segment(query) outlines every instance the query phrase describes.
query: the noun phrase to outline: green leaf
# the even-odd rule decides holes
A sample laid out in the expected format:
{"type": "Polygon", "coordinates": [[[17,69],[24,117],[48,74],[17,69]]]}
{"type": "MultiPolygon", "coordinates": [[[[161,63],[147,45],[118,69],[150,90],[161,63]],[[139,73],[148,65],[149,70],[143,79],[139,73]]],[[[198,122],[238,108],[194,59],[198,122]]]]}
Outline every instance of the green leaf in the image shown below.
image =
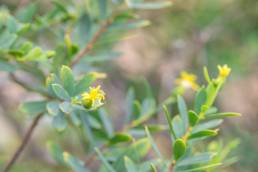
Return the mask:
{"type": "Polygon", "coordinates": [[[218,134],[218,130],[203,130],[198,132],[197,132],[190,135],[189,138],[190,139],[194,139],[198,138],[209,137],[214,136],[218,134]]]}
{"type": "MultiPolygon", "coordinates": [[[[164,131],[168,129],[166,125],[158,124],[148,124],[148,130],[152,133],[156,132],[160,132],[164,131]]],[[[140,128],[142,128],[141,126],[140,128]]]]}
{"type": "Polygon", "coordinates": [[[197,114],[199,114],[201,112],[201,108],[203,104],[204,105],[206,101],[206,93],[205,88],[200,88],[202,89],[199,89],[196,95],[194,105],[194,109],[197,114]]]}
{"type": "Polygon", "coordinates": [[[199,119],[198,115],[193,111],[189,111],[188,113],[190,125],[191,127],[195,126],[197,122],[199,119]]]}
{"type": "Polygon", "coordinates": [[[203,70],[204,76],[207,82],[210,83],[211,83],[211,81],[208,71],[207,67],[204,67],[203,70]]]}
{"type": "Polygon", "coordinates": [[[48,102],[46,106],[48,113],[49,114],[53,116],[57,115],[59,110],[59,103],[55,101],[51,101],[53,102],[48,102]]]}
{"type": "Polygon", "coordinates": [[[214,114],[218,112],[218,109],[215,107],[211,107],[206,111],[205,115],[207,115],[214,114]]]}
{"type": "Polygon", "coordinates": [[[71,69],[67,66],[64,66],[64,64],[61,68],[60,74],[62,82],[63,82],[64,89],[72,96],[74,91],[75,84],[74,84],[75,82],[73,74],[71,69]]]}
{"type": "Polygon", "coordinates": [[[117,58],[120,57],[121,53],[117,52],[112,52],[110,49],[108,52],[104,51],[103,53],[100,53],[92,55],[87,55],[87,58],[82,59],[83,62],[88,64],[89,63],[98,63],[96,62],[101,63],[101,62],[104,63],[105,61],[109,61],[117,58]]]}
{"type": "Polygon", "coordinates": [[[72,106],[70,102],[65,102],[67,101],[60,103],[59,106],[60,110],[65,113],[68,114],[70,114],[72,110],[72,106]]]}
{"type": "Polygon", "coordinates": [[[57,0],[53,0],[52,2],[54,6],[55,4],[55,6],[58,11],[58,12],[62,12],[63,14],[67,14],[68,16],[69,12],[66,6],[65,7],[66,4],[61,2],[57,0]]]}
{"type": "Polygon", "coordinates": [[[30,24],[28,23],[21,23],[13,17],[11,16],[9,16],[8,19],[7,23],[6,23],[8,31],[11,33],[13,33],[19,35],[23,33],[28,31],[30,28],[30,24]]]}
{"type": "Polygon", "coordinates": [[[23,62],[34,61],[42,59],[43,55],[43,50],[41,48],[37,47],[36,47],[32,49],[24,56],[16,59],[23,62]]]}
{"type": "Polygon", "coordinates": [[[177,160],[183,156],[185,154],[186,150],[186,146],[183,140],[181,139],[177,139],[174,144],[173,149],[175,160],[177,160]]]}
{"type": "Polygon", "coordinates": [[[79,116],[80,114],[81,123],[82,121],[83,134],[84,134],[87,139],[88,137],[88,139],[92,145],[93,145],[97,144],[95,142],[95,137],[94,139],[95,135],[93,133],[90,122],[89,118],[90,116],[85,110],[83,111],[79,110],[81,111],[78,111],[79,116]]]}
{"type": "Polygon", "coordinates": [[[180,166],[186,166],[190,165],[201,164],[207,163],[216,155],[213,153],[199,153],[201,154],[193,155],[195,156],[185,158],[179,161],[178,161],[176,165],[179,167],[180,166]]]}
{"type": "Polygon", "coordinates": [[[15,34],[13,34],[7,31],[5,31],[1,33],[0,36],[0,50],[3,49],[3,50],[8,49],[13,45],[16,40],[18,36],[15,34]]]}
{"type": "Polygon", "coordinates": [[[119,156],[117,160],[114,163],[114,168],[118,171],[125,171],[124,163],[124,156],[127,156],[134,161],[137,162],[144,157],[148,153],[151,146],[148,139],[147,138],[143,138],[143,139],[138,140],[129,146],[125,148],[123,152],[118,155],[119,156]]]}
{"type": "Polygon", "coordinates": [[[183,120],[184,129],[184,133],[187,131],[189,123],[187,108],[186,104],[183,98],[181,97],[183,96],[178,95],[177,98],[177,100],[179,112],[181,116],[182,122],[183,120]]]}
{"type": "Polygon", "coordinates": [[[22,52],[22,54],[27,54],[33,47],[33,46],[32,42],[28,41],[26,41],[22,43],[20,49],[22,52]]]}
{"type": "Polygon", "coordinates": [[[117,133],[109,140],[109,144],[112,145],[120,143],[129,142],[131,142],[133,139],[133,137],[127,134],[123,133],[117,133]]]}
{"type": "Polygon", "coordinates": [[[171,134],[173,139],[176,139],[177,138],[177,134],[176,136],[172,123],[172,121],[170,115],[170,113],[169,113],[167,108],[164,104],[163,109],[165,113],[168,124],[169,125],[170,133],[171,134]]]}
{"type": "Polygon", "coordinates": [[[9,54],[15,57],[20,57],[25,54],[21,49],[19,50],[13,49],[9,49],[8,51],[8,55],[9,54]]]}
{"type": "Polygon", "coordinates": [[[98,119],[97,119],[93,116],[89,115],[88,118],[89,123],[92,128],[98,129],[102,129],[102,126],[98,119]]]}
{"type": "Polygon", "coordinates": [[[107,7],[108,3],[107,0],[98,0],[99,10],[101,18],[105,18],[107,15],[107,7]]]}
{"type": "Polygon", "coordinates": [[[178,170],[178,172],[180,171],[181,172],[197,172],[202,171],[207,169],[216,167],[222,165],[222,163],[213,163],[215,164],[211,164],[202,166],[196,168],[192,168],[187,170],[178,170]]]}
{"type": "Polygon", "coordinates": [[[80,160],[78,159],[66,152],[63,152],[63,158],[66,163],[76,172],[90,172],[84,165],[84,163],[80,160]]]}
{"type": "Polygon", "coordinates": [[[106,134],[107,132],[108,137],[111,137],[112,136],[114,131],[112,122],[111,121],[105,109],[104,108],[100,108],[99,111],[99,115],[100,119],[103,124],[103,126],[105,130],[106,134]]]}
{"type": "Polygon", "coordinates": [[[55,129],[60,132],[64,131],[65,130],[67,126],[67,122],[65,118],[65,114],[63,112],[59,111],[59,113],[55,116],[53,117],[52,124],[55,129]]]}
{"type": "Polygon", "coordinates": [[[9,17],[7,23],[7,28],[10,33],[15,33],[16,32],[18,28],[18,24],[14,17],[10,16],[9,17]]]}
{"type": "Polygon", "coordinates": [[[125,106],[126,116],[126,122],[128,122],[132,120],[133,118],[133,109],[135,96],[135,92],[133,88],[129,88],[129,91],[128,89],[125,102],[126,108],[125,106]]]}
{"type": "Polygon", "coordinates": [[[103,155],[98,148],[95,148],[95,150],[99,158],[103,163],[109,172],[116,172],[113,167],[109,164],[107,160],[103,155]]]}
{"type": "Polygon", "coordinates": [[[135,15],[132,11],[124,10],[126,11],[122,11],[114,17],[114,22],[125,22],[130,20],[137,19],[137,15],[135,15]]]}
{"type": "Polygon", "coordinates": [[[140,102],[138,100],[134,100],[133,104],[132,115],[133,115],[132,120],[135,119],[139,117],[142,110],[142,108],[140,102]]]}
{"type": "Polygon", "coordinates": [[[176,137],[176,138],[180,138],[183,137],[184,133],[183,122],[179,115],[177,115],[173,118],[172,123],[173,129],[175,133],[176,137]]]}
{"type": "Polygon", "coordinates": [[[158,147],[155,142],[149,131],[148,127],[146,125],[145,128],[145,132],[147,136],[147,137],[149,140],[149,141],[151,144],[155,152],[158,156],[160,158],[162,158],[162,156],[161,152],[160,152],[158,147]]]}
{"type": "Polygon", "coordinates": [[[117,31],[122,31],[134,29],[139,28],[145,27],[150,25],[151,24],[149,20],[133,20],[135,21],[131,21],[129,24],[128,22],[124,23],[118,23],[112,24],[109,28],[110,33],[112,30],[112,32],[117,31]]]}
{"type": "Polygon", "coordinates": [[[211,129],[219,126],[223,121],[222,119],[218,119],[216,120],[212,120],[207,122],[201,123],[197,125],[193,128],[192,133],[196,133],[201,131],[204,130],[211,129]]]}
{"type": "Polygon", "coordinates": [[[46,111],[46,105],[47,101],[33,101],[29,102],[26,102],[22,104],[21,105],[19,108],[22,112],[33,116],[46,111]]]}
{"type": "MultiPolygon", "coordinates": [[[[132,121],[132,125],[136,127],[137,126],[148,120],[150,118],[155,114],[156,107],[155,100],[152,98],[145,98],[140,109],[141,111],[140,114],[140,115],[136,120],[132,121]]],[[[136,108],[138,108],[137,105],[136,103],[135,106],[136,104],[136,108]]],[[[138,110],[139,110],[139,109],[136,109],[138,110]]]]}
{"type": "Polygon", "coordinates": [[[53,89],[52,84],[56,83],[57,81],[58,83],[58,79],[56,75],[52,73],[47,77],[45,83],[46,81],[46,86],[49,94],[52,96],[56,96],[56,95],[53,89]]]}
{"type": "Polygon", "coordinates": [[[60,146],[50,141],[48,141],[47,144],[48,151],[49,151],[51,155],[54,159],[55,160],[59,163],[63,165],[65,165],[65,163],[63,157],[63,151],[60,146]]]}
{"type": "MultiPolygon", "coordinates": [[[[143,137],[146,133],[145,134],[145,129],[142,125],[137,127],[136,127],[129,130],[128,133],[132,135],[132,136],[143,137]]],[[[157,132],[161,132],[167,130],[167,125],[150,125],[152,124],[148,125],[148,130],[152,133],[157,132]]]]}
{"type": "Polygon", "coordinates": [[[31,22],[37,11],[37,7],[36,3],[29,3],[29,5],[24,8],[22,8],[19,12],[18,10],[17,17],[21,22],[31,22]]]}
{"type": "Polygon", "coordinates": [[[156,106],[154,98],[145,98],[143,101],[141,109],[141,111],[140,115],[143,116],[149,116],[155,113],[156,106]]]}
{"type": "Polygon", "coordinates": [[[86,75],[77,83],[75,87],[75,91],[74,95],[76,95],[80,94],[89,88],[92,83],[96,80],[96,77],[92,74],[88,74],[86,75]]]}
{"type": "Polygon", "coordinates": [[[7,62],[1,61],[0,62],[0,71],[10,72],[14,72],[16,70],[16,66],[7,62]]]}
{"type": "Polygon", "coordinates": [[[223,113],[219,113],[206,115],[206,119],[219,119],[229,117],[238,117],[242,115],[240,113],[230,112],[225,112],[223,113]]]}
{"type": "Polygon", "coordinates": [[[151,163],[150,165],[151,167],[151,172],[158,172],[158,171],[155,166],[155,165],[151,163]]]}
{"type": "Polygon", "coordinates": [[[150,84],[147,79],[143,79],[143,84],[146,96],[145,94],[146,99],[147,98],[153,98],[153,92],[150,84]]]}
{"type": "Polygon", "coordinates": [[[70,97],[66,90],[59,84],[52,84],[52,87],[54,92],[58,98],[65,100],[69,100],[70,98],[70,97]]]}
{"type": "Polygon", "coordinates": [[[207,96],[205,106],[208,108],[210,108],[214,102],[219,90],[218,91],[218,86],[213,83],[215,82],[210,82],[212,83],[209,83],[206,89],[206,94],[207,96]]]}
{"type": "Polygon", "coordinates": [[[135,164],[129,157],[125,156],[124,159],[125,166],[127,170],[127,172],[138,172],[137,167],[135,164]]]}
{"type": "Polygon", "coordinates": [[[90,14],[84,13],[80,16],[78,23],[78,35],[79,45],[85,45],[86,42],[90,39],[91,35],[92,24],[91,19],[89,15],[90,14]],[[82,36],[83,35],[85,36],[82,36]]]}
{"type": "Polygon", "coordinates": [[[129,8],[137,9],[152,10],[164,8],[171,6],[173,4],[169,1],[155,2],[135,2],[132,0],[126,0],[126,2],[129,8]]]}
{"type": "Polygon", "coordinates": [[[70,116],[73,124],[78,127],[79,126],[81,125],[81,121],[78,114],[76,112],[72,111],[71,114],[71,116],[70,116]]]}

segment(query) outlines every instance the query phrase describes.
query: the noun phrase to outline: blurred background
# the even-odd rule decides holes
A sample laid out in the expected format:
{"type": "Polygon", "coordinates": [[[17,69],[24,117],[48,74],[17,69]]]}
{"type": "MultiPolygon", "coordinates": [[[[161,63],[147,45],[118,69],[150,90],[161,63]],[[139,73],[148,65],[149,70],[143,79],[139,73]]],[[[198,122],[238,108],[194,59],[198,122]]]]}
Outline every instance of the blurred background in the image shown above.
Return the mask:
{"type": "MultiPolygon", "coordinates": [[[[108,102],[115,124],[119,129],[119,122],[123,116],[123,105],[127,88],[132,85],[136,87],[139,99],[143,90],[142,84],[145,79],[150,83],[157,99],[162,101],[169,93],[174,86],[174,81],[182,70],[196,74],[200,83],[203,83],[202,69],[205,65],[211,70],[211,75],[216,76],[217,64],[228,64],[232,69],[232,75],[220,94],[216,103],[220,111],[232,111],[241,113],[242,117],[228,120],[224,123],[218,139],[224,139],[224,145],[236,138],[241,142],[232,152],[239,157],[239,161],[224,171],[251,172],[256,172],[258,168],[258,98],[258,0],[190,0],[186,1],[174,0],[172,7],[155,11],[142,11],[137,14],[142,17],[150,20],[152,24],[146,28],[133,31],[133,35],[121,41],[115,46],[115,50],[122,53],[120,57],[104,63],[94,62],[93,66],[108,74],[108,78],[104,80],[102,84],[108,98],[108,102]]],[[[20,102],[35,97],[36,95],[26,93],[23,89],[10,81],[5,73],[0,73],[0,163],[4,163],[10,156],[18,145],[28,125],[31,121],[25,116],[16,111],[20,102]]],[[[49,164],[49,156],[45,150],[45,140],[56,135],[49,125],[48,119],[44,119],[44,124],[38,127],[31,142],[19,161],[20,163],[19,171],[29,165],[36,171],[58,171],[57,167],[53,166],[45,170],[44,163],[49,164]],[[44,166],[44,170],[39,169],[44,166]]],[[[30,0],[0,0],[0,5],[14,10],[18,5],[26,5],[30,0]]],[[[68,147],[75,147],[79,144],[69,130],[64,136],[57,136],[56,140],[63,139],[68,147]]],[[[39,12],[47,10],[50,3],[46,0],[42,4],[39,12]]],[[[191,93],[189,93],[189,102],[191,102],[191,93]]]]}

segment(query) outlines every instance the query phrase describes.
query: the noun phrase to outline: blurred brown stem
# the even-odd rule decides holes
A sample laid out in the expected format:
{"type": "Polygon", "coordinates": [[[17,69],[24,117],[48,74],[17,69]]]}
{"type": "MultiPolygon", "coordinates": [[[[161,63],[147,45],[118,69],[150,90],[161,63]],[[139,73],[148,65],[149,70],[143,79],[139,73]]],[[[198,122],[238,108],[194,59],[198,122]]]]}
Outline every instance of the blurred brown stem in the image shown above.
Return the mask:
{"type": "Polygon", "coordinates": [[[18,79],[15,75],[15,74],[12,73],[8,76],[10,76],[10,79],[16,83],[21,86],[25,89],[29,91],[36,92],[36,90],[32,87],[28,85],[27,85],[18,79]]]}
{"type": "Polygon", "coordinates": [[[35,118],[30,126],[23,139],[21,144],[17,149],[12,157],[9,161],[4,169],[4,171],[2,172],[7,172],[12,168],[15,163],[26,146],[31,137],[33,132],[39,121],[43,115],[43,113],[42,113],[35,117],[35,118]]]}
{"type": "Polygon", "coordinates": [[[11,80],[15,82],[15,83],[19,85],[28,91],[35,92],[40,94],[44,96],[45,97],[50,98],[52,97],[45,92],[39,89],[37,89],[29,85],[18,79],[15,75],[15,74],[12,73],[9,75],[11,80]]]}
{"type": "Polygon", "coordinates": [[[93,49],[94,45],[98,40],[105,31],[106,33],[107,28],[111,25],[113,21],[113,17],[115,16],[111,15],[112,16],[108,18],[108,19],[103,22],[99,29],[93,36],[91,39],[81,51],[79,51],[79,52],[74,58],[70,65],[71,66],[73,66],[78,63],[81,59],[82,58],[93,49]]]}

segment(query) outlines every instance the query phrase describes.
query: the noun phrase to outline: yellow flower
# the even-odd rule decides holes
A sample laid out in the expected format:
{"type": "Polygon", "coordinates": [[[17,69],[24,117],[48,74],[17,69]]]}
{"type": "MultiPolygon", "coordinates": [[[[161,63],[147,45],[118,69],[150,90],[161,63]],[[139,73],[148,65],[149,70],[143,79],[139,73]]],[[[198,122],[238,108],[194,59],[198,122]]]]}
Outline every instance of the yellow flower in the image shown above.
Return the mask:
{"type": "Polygon", "coordinates": [[[86,92],[82,94],[82,101],[83,107],[84,105],[87,109],[96,108],[102,105],[104,100],[105,100],[105,94],[103,90],[102,91],[100,86],[96,86],[98,87],[90,87],[90,88],[89,92],[86,92]]]}
{"type": "Polygon", "coordinates": [[[183,87],[184,88],[192,88],[193,90],[197,90],[198,88],[198,84],[196,82],[197,78],[196,75],[188,73],[184,71],[185,72],[181,72],[180,77],[181,78],[176,79],[175,83],[179,86],[183,87]]]}
{"type": "Polygon", "coordinates": [[[231,70],[232,69],[227,66],[229,65],[222,65],[224,66],[218,65],[217,68],[218,66],[219,73],[219,77],[224,78],[225,78],[230,74],[231,70]]]}

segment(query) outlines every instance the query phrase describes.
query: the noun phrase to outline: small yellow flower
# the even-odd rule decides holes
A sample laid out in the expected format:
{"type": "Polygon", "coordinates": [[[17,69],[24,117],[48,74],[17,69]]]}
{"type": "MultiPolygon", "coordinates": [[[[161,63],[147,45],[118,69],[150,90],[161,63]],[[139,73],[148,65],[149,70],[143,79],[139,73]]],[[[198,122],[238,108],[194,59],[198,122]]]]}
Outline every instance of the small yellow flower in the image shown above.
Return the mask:
{"type": "Polygon", "coordinates": [[[224,78],[225,78],[230,74],[231,70],[232,69],[227,66],[229,65],[222,65],[224,66],[218,65],[217,68],[218,66],[219,73],[219,77],[224,78]]]}
{"type": "Polygon", "coordinates": [[[90,87],[90,88],[89,92],[86,92],[82,94],[82,102],[83,106],[84,106],[88,109],[95,108],[102,105],[104,100],[105,100],[105,94],[103,90],[102,91],[100,86],[96,86],[98,87],[90,87]]]}
{"type": "Polygon", "coordinates": [[[197,78],[196,75],[188,73],[184,71],[185,72],[181,72],[180,77],[181,78],[176,79],[175,83],[179,86],[182,86],[184,88],[190,88],[194,90],[197,90],[198,88],[198,84],[196,82],[197,78]]]}

